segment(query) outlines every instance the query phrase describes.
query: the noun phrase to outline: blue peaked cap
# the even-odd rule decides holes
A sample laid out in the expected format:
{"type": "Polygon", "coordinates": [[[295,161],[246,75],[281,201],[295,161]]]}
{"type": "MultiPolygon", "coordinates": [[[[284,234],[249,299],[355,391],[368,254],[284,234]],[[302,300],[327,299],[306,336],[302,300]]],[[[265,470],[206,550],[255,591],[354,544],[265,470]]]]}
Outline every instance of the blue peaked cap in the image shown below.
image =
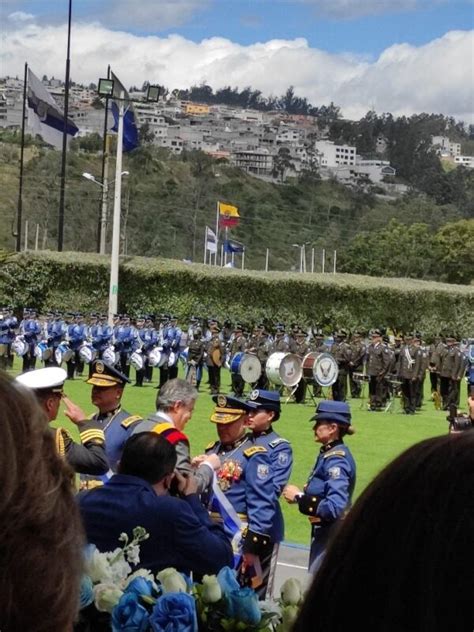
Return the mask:
{"type": "Polygon", "coordinates": [[[259,389],[255,389],[250,394],[246,401],[247,406],[251,411],[260,408],[267,410],[274,411],[279,414],[281,410],[280,395],[278,391],[274,391],[259,389]]]}
{"type": "Polygon", "coordinates": [[[351,413],[349,405],[346,402],[330,400],[323,400],[318,405],[316,409],[316,414],[310,418],[310,421],[326,421],[333,422],[348,426],[351,426],[351,413]]]}

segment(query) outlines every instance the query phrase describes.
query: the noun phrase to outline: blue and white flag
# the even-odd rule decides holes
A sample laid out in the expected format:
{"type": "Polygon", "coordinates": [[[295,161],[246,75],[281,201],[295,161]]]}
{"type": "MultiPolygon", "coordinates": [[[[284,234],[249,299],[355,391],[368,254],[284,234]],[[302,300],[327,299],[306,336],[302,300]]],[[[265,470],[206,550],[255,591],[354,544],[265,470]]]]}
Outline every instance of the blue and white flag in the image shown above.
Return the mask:
{"type": "Polygon", "coordinates": [[[245,246],[239,242],[233,240],[228,239],[224,241],[224,252],[229,253],[243,253],[245,250],[245,246]]]}
{"type": "MultiPolygon", "coordinates": [[[[123,94],[125,112],[123,122],[123,150],[127,152],[131,151],[139,146],[139,138],[133,104],[129,99],[129,95],[125,88],[116,75],[112,71],[111,75],[114,82],[113,98],[120,99],[121,93],[123,94]]],[[[112,112],[114,119],[114,124],[112,131],[118,132],[118,125],[120,101],[112,100],[112,112]]]]}
{"type": "Polygon", "coordinates": [[[216,253],[217,251],[217,238],[215,233],[213,230],[206,226],[205,240],[205,244],[206,250],[210,252],[211,253],[216,253]]]}
{"type": "MultiPolygon", "coordinates": [[[[62,148],[64,125],[64,115],[55,100],[35,74],[28,67],[28,79],[27,94],[28,114],[27,127],[29,132],[34,135],[38,135],[47,143],[58,149],[62,148]]],[[[77,126],[68,118],[66,130],[68,142],[79,131],[77,126]]]]}

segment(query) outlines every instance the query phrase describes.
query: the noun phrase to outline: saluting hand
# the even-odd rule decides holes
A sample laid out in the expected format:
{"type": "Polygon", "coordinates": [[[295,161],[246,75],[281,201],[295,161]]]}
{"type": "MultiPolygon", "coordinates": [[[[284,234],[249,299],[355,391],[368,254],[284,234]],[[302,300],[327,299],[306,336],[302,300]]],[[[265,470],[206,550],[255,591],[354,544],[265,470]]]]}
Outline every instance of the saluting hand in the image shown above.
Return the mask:
{"type": "Polygon", "coordinates": [[[82,409],[77,405],[72,402],[65,394],[62,398],[62,400],[65,406],[64,414],[74,423],[79,426],[87,421],[86,415],[82,409]]]}

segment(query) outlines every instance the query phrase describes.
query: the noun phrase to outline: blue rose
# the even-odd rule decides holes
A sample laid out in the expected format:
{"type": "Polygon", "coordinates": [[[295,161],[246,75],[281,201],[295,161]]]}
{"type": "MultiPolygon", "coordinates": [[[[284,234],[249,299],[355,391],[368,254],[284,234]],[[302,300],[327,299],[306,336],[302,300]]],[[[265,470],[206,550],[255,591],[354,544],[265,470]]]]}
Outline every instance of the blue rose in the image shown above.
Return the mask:
{"type": "Polygon", "coordinates": [[[83,575],[81,580],[80,591],[80,601],[79,608],[81,609],[85,608],[91,604],[94,600],[93,585],[91,578],[87,575],[83,575]]]}
{"type": "Polygon", "coordinates": [[[167,593],[160,597],[155,605],[149,621],[153,632],[198,632],[197,616],[194,598],[188,594],[180,592],[181,593],[167,593]]]}
{"type": "Polygon", "coordinates": [[[139,604],[137,595],[133,593],[124,593],[120,599],[119,603],[115,607],[112,612],[112,632],[144,632],[148,629],[149,621],[149,613],[143,606],[139,604]]]}
{"type": "Polygon", "coordinates": [[[142,576],[138,576],[133,579],[126,587],[125,592],[128,593],[134,594],[138,597],[143,596],[148,596],[152,597],[157,595],[156,594],[152,581],[142,576]]]}
{"type": "Polygon", "coordinates": [[[217,579],[224,595],[226,595],[233,591],[241,589],[236,577],[236,571],[226,566],[221,569],[217,575],[217,579]]]}
{"type": "Polygon", "coordinates": [[[242,589],[232,591],[226,595],[227,601],[227,613],[230,618],[252,625],[257,625],[260,621],[262,616],[257,595],[252,588],[240,588],[242,589]]]}

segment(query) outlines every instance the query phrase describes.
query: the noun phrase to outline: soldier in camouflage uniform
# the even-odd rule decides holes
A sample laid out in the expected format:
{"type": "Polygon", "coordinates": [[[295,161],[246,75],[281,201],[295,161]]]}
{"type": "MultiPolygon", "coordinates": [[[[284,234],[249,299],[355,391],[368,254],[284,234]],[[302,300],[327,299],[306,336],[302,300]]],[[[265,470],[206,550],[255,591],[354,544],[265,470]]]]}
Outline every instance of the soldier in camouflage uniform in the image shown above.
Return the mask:
{"type": "Polygon", "coordinates": [[[336,361],[338,366],[338,376],[336,381],[332,386],[332,395],[334,401],[346,401],[347,395],[347,377],[351,359],[351,348],[347,341],[347,333],[345,330],[341,330],[335,333],[335,342],[332,346],[331,353],[336,361]]]}
{"type": "Polygon", "coordinates": [[[414,344],[413,335],[409,334],[404,336],[404,343],[401,348],[399,356],[398,375],[401,382],[401,386],[403,397],[403,405],[405,414],[413,415],[416,411],[418,384],[418,378],[420,374],[422,359],[420,350],[418,345],[414,344]]]}

